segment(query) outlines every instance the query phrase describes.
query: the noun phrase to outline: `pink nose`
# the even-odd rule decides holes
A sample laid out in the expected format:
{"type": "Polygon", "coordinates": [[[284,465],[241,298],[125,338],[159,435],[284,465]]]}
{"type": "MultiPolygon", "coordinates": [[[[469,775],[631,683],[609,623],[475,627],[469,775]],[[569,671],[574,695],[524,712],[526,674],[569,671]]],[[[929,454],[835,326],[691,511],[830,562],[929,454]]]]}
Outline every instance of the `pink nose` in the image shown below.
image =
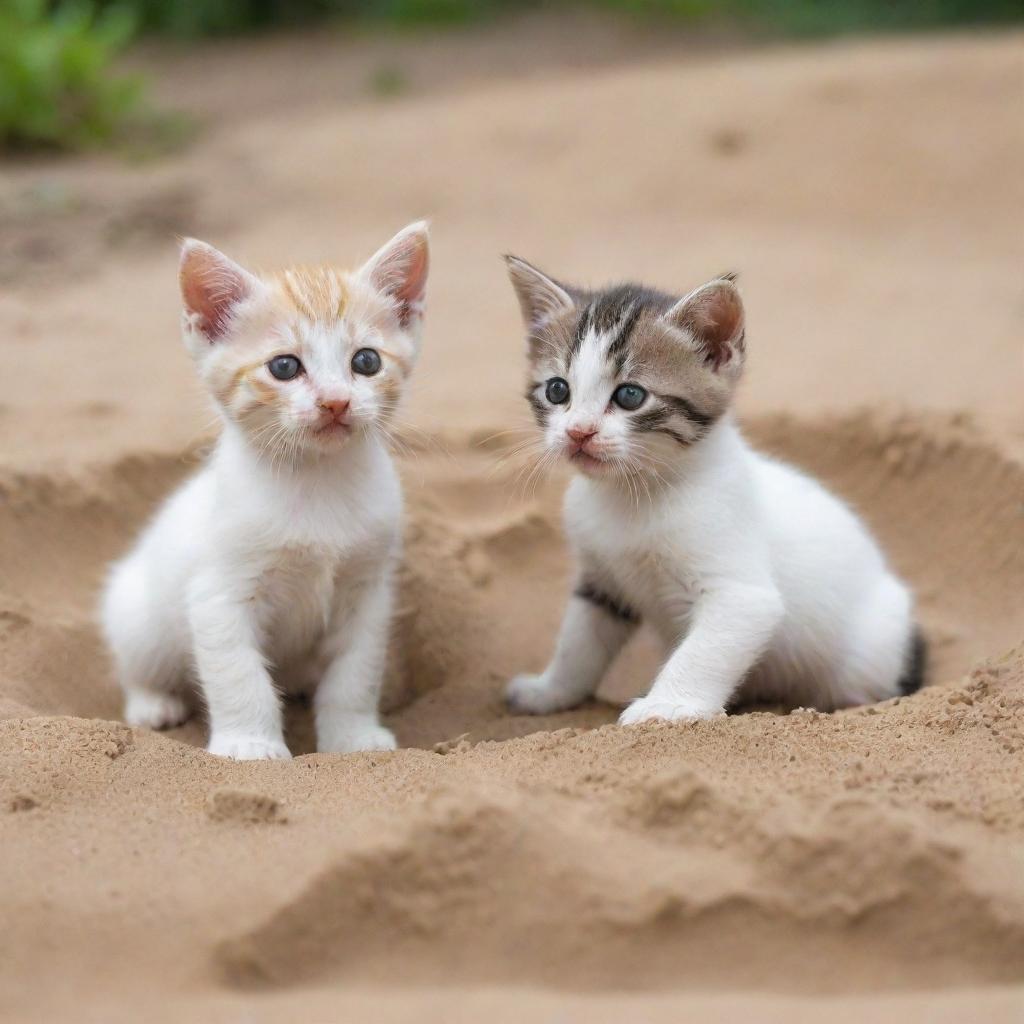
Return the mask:
{"type": "Polygon", "coordinates": [[[349,400],[321,400],[318,404],[321,409],[331,414],[336,420],[340,420],[347,412],[349,408],[349,400]]]}
{"type": "Polygon", "coordinates": [[[580,429],[567,429],[567,435],[572,441],[580,445],[584,444],[597,434],[597,430],[589,427],[580,429]]]}

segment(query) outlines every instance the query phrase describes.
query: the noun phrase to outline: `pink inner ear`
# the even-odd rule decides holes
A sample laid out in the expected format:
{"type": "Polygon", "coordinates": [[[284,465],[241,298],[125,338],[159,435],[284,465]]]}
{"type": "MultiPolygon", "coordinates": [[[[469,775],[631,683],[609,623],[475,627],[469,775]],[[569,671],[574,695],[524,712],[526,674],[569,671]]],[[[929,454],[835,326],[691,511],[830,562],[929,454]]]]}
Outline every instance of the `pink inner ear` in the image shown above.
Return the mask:
{"type": "Polygon", "coordinates": [[[250,285],[243,271],[216,250],[204,245],[192,245],[183,254],[179,274],[182,297],[186,309],[200,317],[199,327],[211,341],[223,336],[227,329],[233,308],[249,294],[250,285]]]}
{"type": "Polygon", "coordinates": [[[429,261],[426,240],[422,235],[412,235],[403,239],[379,261],[372,274],[374,286],[397,301],[399,321],[406,327],[413,316],[420,313],[425,292],[429,261]]]}
{"type": "Polygon", "coordinates": [[[717,369],[730,360],[733,354],[733,347],[742,348],[743,308],[738,294],[732,286],[723,285],[710,287],[698,294],[681,309],[678,316],[678,325],[690,332],[707,350],[709,362],[717,369]]]}

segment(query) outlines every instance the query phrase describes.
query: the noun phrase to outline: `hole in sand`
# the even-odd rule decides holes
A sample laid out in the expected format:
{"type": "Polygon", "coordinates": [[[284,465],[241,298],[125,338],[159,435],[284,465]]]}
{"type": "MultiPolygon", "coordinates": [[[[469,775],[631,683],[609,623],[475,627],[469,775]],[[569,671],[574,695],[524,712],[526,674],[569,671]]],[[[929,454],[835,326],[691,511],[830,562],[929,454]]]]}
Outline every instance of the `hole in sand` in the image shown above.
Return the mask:
{"type": "MultiPolygon", "coordinates": [[[[616,707],[605,702],[541,719],[508,715],[500,699],[504,681],[515,672],[540,669],[550,649],[568,586],[568,566],[559,524],[560,480],[547,481],[535,494],[516,496],[511,486],[514,468],[503,477],[487,474],[497,454],[467,445],[454,459],[421,451],[427,469],[409,474],[408,556],[387,696],[390,718],[403,745],[428,747],[467,734],[473,739],[501,739],[569,725],[590,726],[615,720],[616,707]]],[[[914,584],[933,653],[932,681],[955,679],[984,657],[1001,653],[1019,639],[1019,595],[1024,589],[1024,470],[966,430],[950,423],[866,416],[808,422],[782,417],[761,418],[747,425],[755,442],[820,476],[867,517],[899,571],[914,584]]],[[[95,598],[107,562],[124,550],[155,504],[190,468],[189,460],[139,455],[75,480],[18,476],[0,483],[0,563],[6,568],[0,591],[0,717],[59,714],[116,719],[120,717],[120,698],[94,625],[95,598]]],[[[656,662],[640,637],[617,666],[605,692],[621,699],[643,688],[656,662]]],[[[297,752],[312,749],[309,710],[297,705],[289,710],[290,743],[297,752]]],[[[193,745],[203,743],[203,723],[194,721],[170,734],[193,745]]]]}

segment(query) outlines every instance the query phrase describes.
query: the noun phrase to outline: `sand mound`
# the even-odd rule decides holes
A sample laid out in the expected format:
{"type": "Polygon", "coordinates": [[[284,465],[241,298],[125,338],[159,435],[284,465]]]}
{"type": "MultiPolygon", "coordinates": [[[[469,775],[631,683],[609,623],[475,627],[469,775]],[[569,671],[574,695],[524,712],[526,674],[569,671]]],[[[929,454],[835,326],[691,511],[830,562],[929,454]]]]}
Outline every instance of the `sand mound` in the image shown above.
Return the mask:
{"type": "Polygon", "coordinates": [[[685,767],[626,781],[615,798],[584,801],[504,788],[434,793],[401,832],[346,850],[262,924],[221,946],[218,957],[235,983],[277,984],[368,977],[400,983],[513,982],[561,987],[759,987],[827,991],[862,987],[850,978],[872,978],[872,988],[950,985],[1024,978],[1024,904],[1005,902],[975,883],[960,846],[923,834],[908,817],[886,810],[875,800],[846,795],[815,809],[787,799],[752,811],[734,806],[723,783],[710,784],[685,767]]]}
{"type": "Polygon", "coordinates": [[[261,926],[223,945],[221,959],[236,982],[299,982],[321,977],[389,976],[396,953],[407,967],[401,980],[520,982],[569,987],[740,986],[829,990],[849,987],[851,975],[872,977],[872,985],[916,987],[1019,979],[1024,973],[1024,927],[1004,904],[974,887],[959,847],[920,835],[909,821],[885,811],[874,801],[846,797],[815,811],[793,804],[743,813],[718,790],[683,768],[626,783],[618,801],[575,806],[523,792],[505,795],[437,794],[400,836],[347,852],[261,926]]]}

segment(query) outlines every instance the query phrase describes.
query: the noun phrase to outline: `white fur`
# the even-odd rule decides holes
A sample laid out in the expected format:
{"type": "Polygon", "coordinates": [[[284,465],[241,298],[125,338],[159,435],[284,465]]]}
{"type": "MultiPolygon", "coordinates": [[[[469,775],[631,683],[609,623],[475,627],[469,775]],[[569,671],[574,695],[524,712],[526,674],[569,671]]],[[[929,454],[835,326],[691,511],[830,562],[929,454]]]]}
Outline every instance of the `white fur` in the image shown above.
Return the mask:
{"type": "MultiPolygon", "coordinates": [[[[912,624],[912,599],[906,587],[889,571],[876,544],[854,514],[816,482],[792,468],[754,453],[728,418],[692,449],[671,482],[653,489],[651,499],[640,502],[613,477],[574,478],[566,497],[566,529],[584,577],[604,586],[652,625],[670,653],[648,694],[627,707],[619,720],[626,725],[654,718],[697,719],[721,714],[742,683],[746,697],[783,699],[794,704],[830,709],[896,696],[912,624]]],[[[589,601],[572,598],[551,664],[541,677],[520,677],[511,683],[510,698],[516,707],[540,714],[572,706],[591,695],[633,628],[589,601]]]]}
{"type": "MultiPolygon", "coordinates": [[[[219,402],[224,428],[209,462],[165,503],[132,551],[113,568],[102,602],[102,623],[126,698],[125,715],[129,724],[160,728],[177,725],[189,715],[189,685],[198,682],[210,716],[209,752],[236,759],[287,758],[278,688],[314,689],[317,747],[321,752],[394,749],[394,736],[378,722],[378,702],[388,641],[394,571],[400,554],[402,499],[399,481],[382,439],[384,416],[369,379],[352,373],[351,353],[372,343],[413,363],[419,341],[419,315],[404,324],[377,311],[376,324],[291,320],[271,300],[271,286],[248,278],[248,293],[232,312],[231,336],[211,340],[202,334],[202,320],[186,311],[185,336],[201,375],[215,395],[238,363],[260,362],[284,351],[298,352],[308,372],[300,378],[276,383],[266,369],[257,370],[256,390],[243,384],[219,402]],[[316,435],[321,401],[349,401],[349,428],[316,435]],[[275,403],[258,403],[253,395],[277,387],[275,403]]],[[[387,356],[380,375],[399,372],[387,356]]],[[[396,242],[408,246],[408,229],[396,242]]],[[[421,289],[411,298],[422,306],[421,289]]],[[[240,269],[224,260],[227,272],[240,269]]]]}
{"type": "Polygon", "coordinates": [[[273,668],[296,685],[319,681],[315,697],[318,750],[392,749],[395,740],[377,721],[377,703],[387,641],[393,568],[399,552],[401,489],[387,452],[373,436],[354,440],[333,455],[275,465],[258,455],[234,426],[227,424],[209,464],[167,501],[129,556],[115,566],[103,603],[103,623],[126,695],[126,718],[130,724],[161,728],[178,724],[187,716],[183,687],[193,672],[201,683],[210,719],[210,752],[236,758],[287,757],[273,668]]]}
{"type": "MultiPolygon", "coordinates": [[[[571,386],[572,401],[546,410],[547,451],[568,458],[582,473],[571,482],[565,500],[565,526],[578,566],[578,580],[652,626],[666,648],[666,659],[648,694],[627,706],[619,721],[627,725],[654,719],[702,719],[721,714],[741,689],[744,697],[831,709],[894,697],[904,670],[914,622],[911,592],[890,571],[874,539],[851,510],[812,479],[790,467],[751,450],[729,413],[719,418],[703,438],[682,446],[659,434],[630,432],[629,415],[609,401],[618,380],[606,355],[608,341],[591,331],[571,362],[554,345],[542,350],[535,373],[540,396],[545,376],[563,376],[571,386]],[[587,444],[595,459],[581,459],[567,432],[573,428],[597,432],[587,444]]],[[[542,674],[520,676],[511,681],[506,695],[514,710],[543,714],[572,707],[595,693],[609,666],[636,627],[598,602],[576,594],[570,599],[551,662],[542,674]]],[[[740,320],[727,373],[735,380],[742,357],[740,320]]],[[[667,324],[683,351],[693,351],[694,339],[667,324]]]]}

